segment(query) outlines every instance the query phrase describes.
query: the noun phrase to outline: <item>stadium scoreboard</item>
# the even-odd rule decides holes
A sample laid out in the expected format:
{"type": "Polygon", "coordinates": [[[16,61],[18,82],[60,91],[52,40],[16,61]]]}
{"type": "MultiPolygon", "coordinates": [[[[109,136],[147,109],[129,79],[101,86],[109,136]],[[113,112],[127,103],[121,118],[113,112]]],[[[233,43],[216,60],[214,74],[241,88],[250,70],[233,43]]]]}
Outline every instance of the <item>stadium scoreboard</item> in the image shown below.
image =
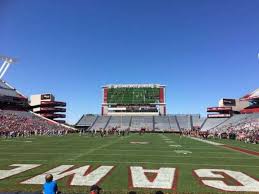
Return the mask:
{"type": "Polygon", "coordinates": [[[102,115],[160,115],[165,115],[166,111],[165,100],[165,86],[158,84],[120,84],[114,85],[110,84],[112,85],[107,85],[103,87],[103,96],[102,111],[102,115]]]}

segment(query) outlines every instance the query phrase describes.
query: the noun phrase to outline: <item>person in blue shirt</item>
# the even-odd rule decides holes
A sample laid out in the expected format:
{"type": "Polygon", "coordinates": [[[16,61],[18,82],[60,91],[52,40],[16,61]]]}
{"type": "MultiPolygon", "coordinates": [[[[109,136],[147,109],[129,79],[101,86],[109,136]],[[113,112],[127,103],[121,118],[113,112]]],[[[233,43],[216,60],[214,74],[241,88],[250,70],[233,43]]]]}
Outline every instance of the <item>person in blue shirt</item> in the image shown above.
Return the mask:
{"type": "Polygon", "coordinates": [[[57,194],[58,192],[58,187],[56,181],[53,181],[53,175],[51,174],[47,174],[45,177],[46,182],[45,183],[43,186],[43,194],[57,194]]]}

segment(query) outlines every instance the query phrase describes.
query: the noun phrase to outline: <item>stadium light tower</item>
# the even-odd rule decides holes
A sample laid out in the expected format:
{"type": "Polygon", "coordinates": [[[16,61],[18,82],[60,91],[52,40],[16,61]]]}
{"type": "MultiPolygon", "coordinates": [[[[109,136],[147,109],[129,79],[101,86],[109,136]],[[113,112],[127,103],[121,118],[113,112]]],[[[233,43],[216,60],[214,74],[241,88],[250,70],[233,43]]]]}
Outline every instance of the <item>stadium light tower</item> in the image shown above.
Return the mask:
{"type": "Polygon", "coordinates": [[[4,61],[1,67],[0,68],[0,79],[2,79],[2,78],[11,64],[16,62],[16,59],[10,57],[4,56],[0,56],[0,60],[4,61]]]}

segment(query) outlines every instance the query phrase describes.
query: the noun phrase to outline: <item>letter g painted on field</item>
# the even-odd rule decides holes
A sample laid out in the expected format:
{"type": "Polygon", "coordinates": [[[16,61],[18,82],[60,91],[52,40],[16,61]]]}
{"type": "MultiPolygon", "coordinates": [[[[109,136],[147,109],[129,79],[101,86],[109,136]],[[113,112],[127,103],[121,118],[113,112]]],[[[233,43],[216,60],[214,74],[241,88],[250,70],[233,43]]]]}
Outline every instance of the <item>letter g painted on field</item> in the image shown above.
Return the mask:
{"type": "Polygon", "coordinates": [[[229,170],[221,169],[198,169],[194,171],[196,175],[200,178],[226,178],[222,175],[216,173],[224,173],[235,180],[241,184],[235,186],[231,185],[227,185],[223,180],[201,180],[203,184],[214,188],[226,191],[241,192],[259,192],[259,181],[256,180],[241,172],[229,170]]]}

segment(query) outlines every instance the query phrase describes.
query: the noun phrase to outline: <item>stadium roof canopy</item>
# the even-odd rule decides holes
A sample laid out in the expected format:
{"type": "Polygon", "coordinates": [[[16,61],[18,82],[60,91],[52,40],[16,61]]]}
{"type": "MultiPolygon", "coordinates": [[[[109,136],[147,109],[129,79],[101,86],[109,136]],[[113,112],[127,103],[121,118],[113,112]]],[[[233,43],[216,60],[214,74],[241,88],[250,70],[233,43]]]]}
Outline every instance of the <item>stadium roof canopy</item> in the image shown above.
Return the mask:
{"type": "Polygon", "coordinates": [[[254,91],[246,95],[239,99],[242,100],[250,100],[259,99],[259,88],[254,91]]]}
{"type": "Polygon", "coordinates": [[[0,96],[16,97],[19,98],[27,98],[27,97],[23,95],[14,88],[4,81],[0,79],[0,96]]]}

